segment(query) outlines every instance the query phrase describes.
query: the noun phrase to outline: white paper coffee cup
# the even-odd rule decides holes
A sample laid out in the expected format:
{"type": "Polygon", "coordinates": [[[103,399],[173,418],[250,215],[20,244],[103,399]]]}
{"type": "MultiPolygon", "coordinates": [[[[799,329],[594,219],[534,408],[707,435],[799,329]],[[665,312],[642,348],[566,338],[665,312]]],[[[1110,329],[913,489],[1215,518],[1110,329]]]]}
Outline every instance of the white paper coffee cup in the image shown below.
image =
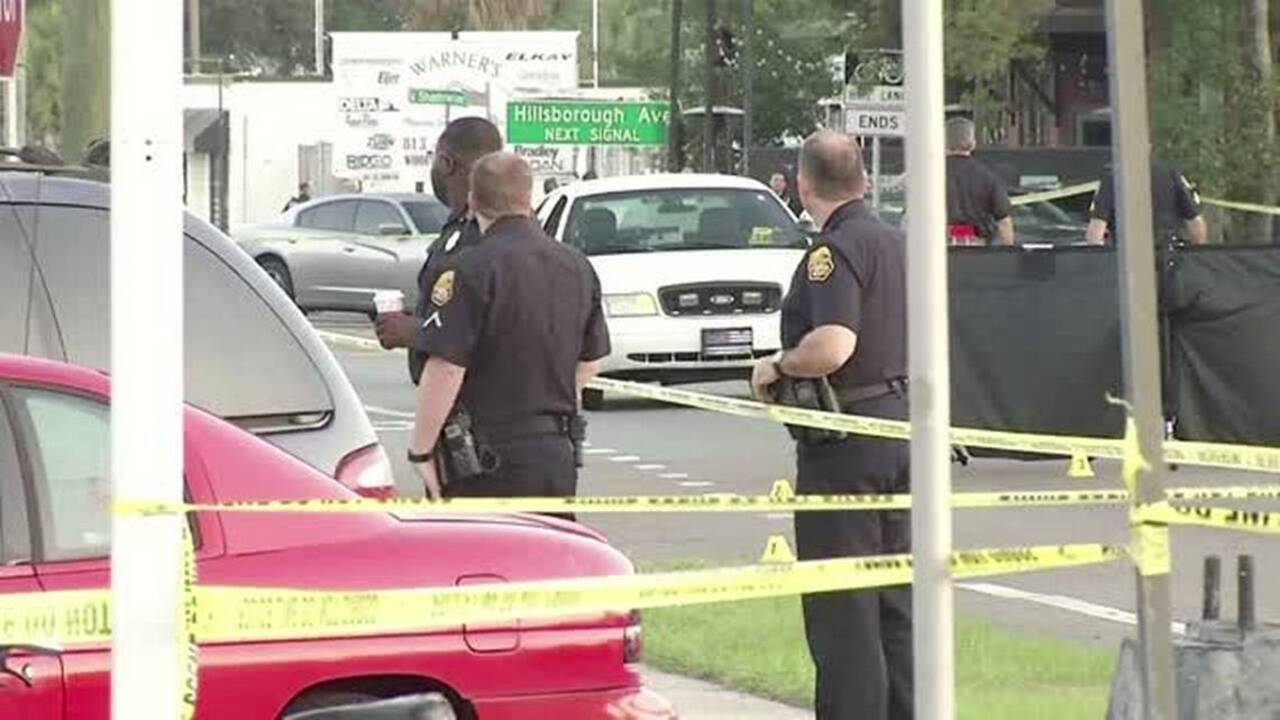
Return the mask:
{"type": "Polygon", "coordinates": [[[396,290],[375,291],[373,298],[377,314],[387,314],[403,312],[405,307],[404,295],[402,291],[396,290]]]}

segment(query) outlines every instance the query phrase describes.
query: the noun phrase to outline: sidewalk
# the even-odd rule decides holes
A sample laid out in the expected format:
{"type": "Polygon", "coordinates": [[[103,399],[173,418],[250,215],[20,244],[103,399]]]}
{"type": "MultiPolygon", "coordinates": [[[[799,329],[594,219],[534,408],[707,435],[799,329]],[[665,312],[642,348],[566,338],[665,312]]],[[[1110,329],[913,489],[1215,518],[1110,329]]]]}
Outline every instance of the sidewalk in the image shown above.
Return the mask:
{"type": "Polygon", "coordinates": [[[645,666],[642,672],[646,686],[673,703],[677,709],[681,720],[718,720],[732,717],[736,720],[813,720],[812,712],[765,700],[702,681],[664,673],[645,666]]]}

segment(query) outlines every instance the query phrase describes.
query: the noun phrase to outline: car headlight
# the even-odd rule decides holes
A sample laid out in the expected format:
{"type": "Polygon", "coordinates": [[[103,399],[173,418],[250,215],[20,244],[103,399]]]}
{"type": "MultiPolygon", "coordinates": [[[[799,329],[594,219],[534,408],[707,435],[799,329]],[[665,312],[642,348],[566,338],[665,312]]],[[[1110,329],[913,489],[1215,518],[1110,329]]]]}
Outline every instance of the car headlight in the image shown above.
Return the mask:
{"type": "Polygon", "coordinates": [[[625,317],[650,316],[658,314],[656,302],[649,293],[631,293],[629,294],[621,294],[605,295],[603,299],[607,315],[613,317],[625,317]]]}

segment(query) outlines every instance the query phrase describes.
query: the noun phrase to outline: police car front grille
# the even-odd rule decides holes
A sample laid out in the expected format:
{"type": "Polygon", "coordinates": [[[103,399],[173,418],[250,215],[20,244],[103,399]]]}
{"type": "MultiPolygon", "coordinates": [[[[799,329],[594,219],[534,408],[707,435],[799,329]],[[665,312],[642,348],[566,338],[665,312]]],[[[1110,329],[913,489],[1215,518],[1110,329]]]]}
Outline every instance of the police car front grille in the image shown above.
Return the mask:
{"type": "Polygon", "coordinates": [[[668,286],[658,289],[659,299],[664,313],[671,316],[705,316],[747,314],[766,314],[775,312],[781,307],[782,295],[781,287],[777,284],[757,283],[724,282],[720,283],[704,283],[668,286]]]}
{"type": "Polygon", "coordinates": [[[728,361],[752,360],[769,356],[777,352],[776,350],[755,350],[750,353],[743,353],[739,355],[705,355],[699,352],[651,353],[634,353],[626,355],[629,361],[648,364],[665,364],[674,362],[685,363],[710,362],[722,363],[728,361]]]}

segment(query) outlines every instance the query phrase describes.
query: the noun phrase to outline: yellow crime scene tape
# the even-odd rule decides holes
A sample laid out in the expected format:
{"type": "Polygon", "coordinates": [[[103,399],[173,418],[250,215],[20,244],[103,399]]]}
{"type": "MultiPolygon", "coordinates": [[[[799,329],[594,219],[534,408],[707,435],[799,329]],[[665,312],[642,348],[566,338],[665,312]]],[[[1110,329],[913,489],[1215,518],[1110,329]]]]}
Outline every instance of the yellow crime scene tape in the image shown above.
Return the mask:
{"type": "MultiPolygon", "coordinates": [[[[913,570],[910,555],[881,556],[786,562],[704,570],[459,587],[344,592],[212,586],[187,587],[185,631],[198,643],[242,642],[397,634],[475,624],[552,619],[561,617],[683,605],[738,601],[839,590],[866,589],[910,584],[913,570]]],[[[106,591],[61,591],[48,593],[0,596],[0,636],[10,643],[102,644],[110,641],[110,593],[106,591]]],[[[1111,563],[1125,556],[1126,548],[1101,543],[1018,547],[962,551],[952,554],[953,574],[960,579],[1111,563]]],[[[194,699],[194,658],[190,643],[183,659],[188,668],[187,690],[194,699]]]]}
{"type": "Polygon", "coordinates": [[[1213,198],[1202,198],[1202,203],[1224,208],[1262,214],[1280,215],[1280,207],[1250,203],[1230,201],[1213,198]]]}
{"type": "MultiPolygon", "coordinates": [[[[905,440],[910,438],[910,422],[841,414],[766,404],[751,400],[706,394],[666,387],[646,385],[598,377],[592,384],[595,388],[719,413],[880,438],[905,440]]],[[[967,428],[951,428],[951,443],[968,447],[1073,457],[1078,456],[1124,460],[1126,451],[1124,440],[1075,436],[998,431],[967,428]]],[[[1165,461],[1177,464],[1280,473],[1280,448],[1196,442],[1166,441],[1165,446],[1165,461]]]]}
{"type": "Polygon", "coordinates": [[[1100,186],[1100,182],[1095,181],[1066,187],[1059,189],[1016,196],[1011,198],[1011,204],[1018,206],[1051,201],[1096,192],[1100,186]]]}
{"type": "Polygon", "coordinates": [[[1141,505],[1134,509],[1133,514],[1135,521],[1150,524],[1196,526],[1268,534],[1280,534],[1280,513],[1226,508],[1179,505],[1167,503],[1141,505]]]}

